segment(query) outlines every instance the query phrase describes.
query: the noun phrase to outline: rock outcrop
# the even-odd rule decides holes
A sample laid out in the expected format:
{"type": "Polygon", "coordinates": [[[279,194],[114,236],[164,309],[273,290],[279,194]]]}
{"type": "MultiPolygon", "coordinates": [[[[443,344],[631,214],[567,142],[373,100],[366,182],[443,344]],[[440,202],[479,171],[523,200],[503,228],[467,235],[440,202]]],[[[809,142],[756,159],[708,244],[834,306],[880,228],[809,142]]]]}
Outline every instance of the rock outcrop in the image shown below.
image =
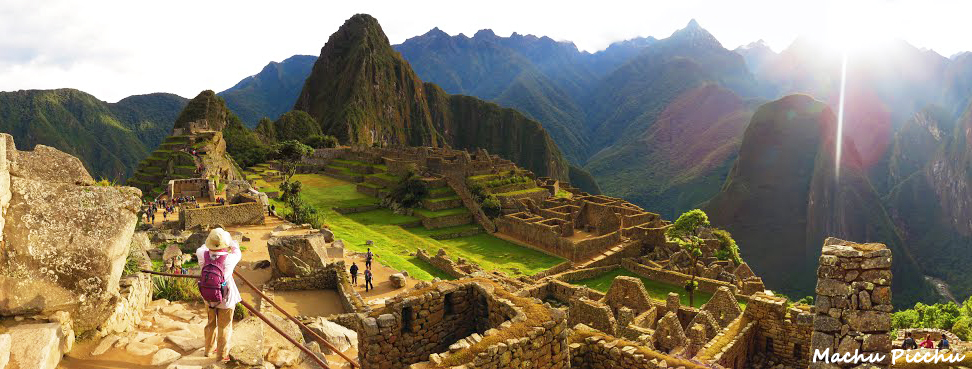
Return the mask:
{"type": "Polygon", "coordinates": [[[323,235],[316,233],[306,235],[273,237],[268,242],[267,246],[270,257],[273,277],[293,277],[307,275],[312,271],[323,268],[326,264],[324,260],[326,254],[324,249],[325,245],[323,235]]]}
{"type": "Polygon", "coordinates": [[[6,148],[0,151],[0,207],[3,213],[0,229],[4,245],[0,250],[0,292],[0,315],[18,315],[67,311],[74,320],[75,329],[82,332],[96,327],[112,313],[119,296],[118,285],[136,223],[141,193],[135,188],[107,186],[83,186],[94,182],[78,159],[49,147],[39,146],[32,152],[16,151],[11,135],[0,134],[0,144],[6,148]]]}

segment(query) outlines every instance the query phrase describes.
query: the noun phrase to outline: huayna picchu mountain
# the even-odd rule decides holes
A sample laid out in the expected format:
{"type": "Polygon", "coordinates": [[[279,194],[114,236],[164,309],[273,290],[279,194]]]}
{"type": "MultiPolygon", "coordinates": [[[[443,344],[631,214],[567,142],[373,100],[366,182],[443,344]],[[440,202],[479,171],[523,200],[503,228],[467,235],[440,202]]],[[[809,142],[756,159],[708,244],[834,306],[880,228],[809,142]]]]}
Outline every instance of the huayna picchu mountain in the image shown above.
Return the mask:
{"type": "Polygon", "coordinates": [[[226,106],[225,101],[210,90],[205,90],[190,101],[174,121],[171,135],[150,155],[140,162],[134,176],[127,181],[128,185],[139,188],[145,197],[155,197],[162,193],[168,181],[174,179],[201,178],[212,178],[222,180],[233,180],[242,179],[241,170],[227,151],[238,132],[252,135],[226,106]]]}
{"type": "Polygon", "coordinates": [[[324,134],[334,135],[344,144],[433,146],[448,146],[459,149],[482,148],[513,161],[537,174],[567,180],[571,170],[557,146],[541,125],[518,112],[473,97],[448,94],[432,83],[423,83],[400,54],[393,49],[376,19],[368,15],[358,14],[347,20],[341,28],[329,38],[312,70],[295,105],[295,109],[307,112],[320,124],[324,134]]]}
{"type": "Polygon", "coordinates": [[[935,300],[934,290],[924,280],[917,264],[907,251],[877,193],[869,181],[853,142],[844,139],[840,164],[836,166],[835,147],[836,117],[827,105],[806,95],[791,95],[763,105],[755,112],[745,132],[737,158],[720,193],[711,200],[704,209],[715,226],[726,227],[742,247],[743,256],[758,274],[775,276],[767,282],[767,287],[795,296],[813,295],[814,270],[823,240],[830,236],[886,244],[894,251],[894,298],[898,306],[908,306],[919,300],[935,300]]]}
{"type": "Polygon", "coordinates": [[[28,150],[38,144],[50,146],[78,157],[95,178],[102,178],[120,181],[129,176],[134,170],[139,161],[161,142],[169,132],[179,110],[186,105],[187,100],[176,95],[163,93],[131,96],[116,103],[106,103],[87,93],[73,89],[25,90],[9,92],[0,92],[0,131],[14,135],[19,150],[28,150]]]}

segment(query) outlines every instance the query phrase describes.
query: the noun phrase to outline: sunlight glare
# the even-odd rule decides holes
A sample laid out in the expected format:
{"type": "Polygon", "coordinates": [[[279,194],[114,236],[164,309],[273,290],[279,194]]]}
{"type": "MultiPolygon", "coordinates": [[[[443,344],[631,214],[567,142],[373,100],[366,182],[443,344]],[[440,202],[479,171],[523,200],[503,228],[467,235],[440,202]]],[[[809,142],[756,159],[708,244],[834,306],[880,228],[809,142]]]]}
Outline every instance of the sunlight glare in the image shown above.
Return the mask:
{"type": "Polygon", "coordinates": [[[843,1],[833,6],[826,23],[823,36],[824,40],[833,50],[842,54],[849,53],[872,52],[883,47],[889,38],[888,36],[892,30],[891,17],[884,13],[883,8],[879,1],[863,0],[859,1],[843,1]]]}

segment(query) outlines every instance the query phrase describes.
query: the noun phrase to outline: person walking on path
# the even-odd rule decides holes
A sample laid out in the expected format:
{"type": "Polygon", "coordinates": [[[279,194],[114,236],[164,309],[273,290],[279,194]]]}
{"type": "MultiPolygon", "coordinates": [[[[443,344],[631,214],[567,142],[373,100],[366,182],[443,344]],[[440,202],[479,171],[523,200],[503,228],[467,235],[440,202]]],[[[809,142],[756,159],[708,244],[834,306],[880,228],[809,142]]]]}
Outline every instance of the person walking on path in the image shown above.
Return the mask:
{"type": "Polygon", "coordinates": [[[372,282],[373,277],[372,273],[370,269],[366,269],[364,273],[365,285],[366,292],[372,289],[374,289],[372,282]]]}
{"type": "Polygon", "coordinates": [[[371,271],[372,267],[372,262],[374,255],[372,251],[368,247],[367,252],[365,257],[366,269],[371,271]]]}
{"type": "Polygon", "coordinates": [[[231,345],[233,312],[236,306],[242,299],[232,273],[242,257],[238,242],[234,241],[229,233],[221,228],[215,228],[210,233],[204,244],[195,251],[199,264],[203,266],[199,284],[200,288],[200,293],[209,305],[207,310],[208,322],[204,329],[205,337],[205,354],[212,357],[214,348],[222,361],[229,361],[229,352],[231,345]],[[216,286],[207,285],[212,281],[216,286]]]}
{"type": "Polygon", "coordinates": [[[352,284],[356,286],[357,284],[357,280],[358,266],[353,261],[352,265],[349,270],[351,277],[352,284]]]}

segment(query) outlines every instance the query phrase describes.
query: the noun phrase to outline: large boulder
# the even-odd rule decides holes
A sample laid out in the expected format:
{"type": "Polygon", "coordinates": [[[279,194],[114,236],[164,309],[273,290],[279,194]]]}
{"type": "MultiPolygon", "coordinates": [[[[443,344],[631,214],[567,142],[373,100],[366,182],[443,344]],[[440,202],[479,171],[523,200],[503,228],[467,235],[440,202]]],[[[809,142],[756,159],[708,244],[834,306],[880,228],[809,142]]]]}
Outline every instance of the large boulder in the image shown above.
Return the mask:
{"type": "Polygon", "coordinates": [[[9,361],[11,345],[11,339],[10,334],[0,334],[0,369],[6,368],[7,364],[9,361]]]}
{"type": "Polygon", "coordinates": [[[324,237],[318,233],[314,234],[272,237],[267,245],[271,263],[273,277],[293,277],[306,275],[315,270],[323,268],[326,264],[324,260],[326,255],[324,237]]]}
{"type": "Polygon", "coordinates": [[[63,354],[69,350],[70,346],[66,341],[74,338],[67,336],[59,323],[40,323],[38,324],[26,324],[13,327],[8,331],[10,338],[10,351],[7,369],[54,369],[59,363],[63,354]]]}
{"type": "Polygon", "coordinates": [[[91,178],[77,159],[53,149],[40,146],[33,153],[13,150],[13,140],[7,135],[0,135],[0,144],[7,146],[0,158],[0,206],[4,211],[2,230],[4,245],[0,250],[0,292],[0,315],[32,314],[65,310],[75,319],[74,328],[81,332],[95,328],[113,312],[119,297],[118,284],[129,250],[140,204],[141,191],[128,187],[79,186],[75,183],[90,183],[91,178]]]}
{"type": "Polygon", "coordinates": [[[401,273],[390,274],[389,279],[394,287],[397,288],[402,288],[406,286],[406,280],[405,276],[401,273]]]}
{"type": "MultiPolygon", "coordinates": [[[[341,352],[345,352],[352,348],[357,350],[358,340],[358,336],[356,332],[343,326],[328,320],[322,317],[317,317],[306,326],[322,337],[336,349],[341,352]]],[[[321,346],[322,352],[328,355],[335,353],[326,346],[321,346]]]]}

